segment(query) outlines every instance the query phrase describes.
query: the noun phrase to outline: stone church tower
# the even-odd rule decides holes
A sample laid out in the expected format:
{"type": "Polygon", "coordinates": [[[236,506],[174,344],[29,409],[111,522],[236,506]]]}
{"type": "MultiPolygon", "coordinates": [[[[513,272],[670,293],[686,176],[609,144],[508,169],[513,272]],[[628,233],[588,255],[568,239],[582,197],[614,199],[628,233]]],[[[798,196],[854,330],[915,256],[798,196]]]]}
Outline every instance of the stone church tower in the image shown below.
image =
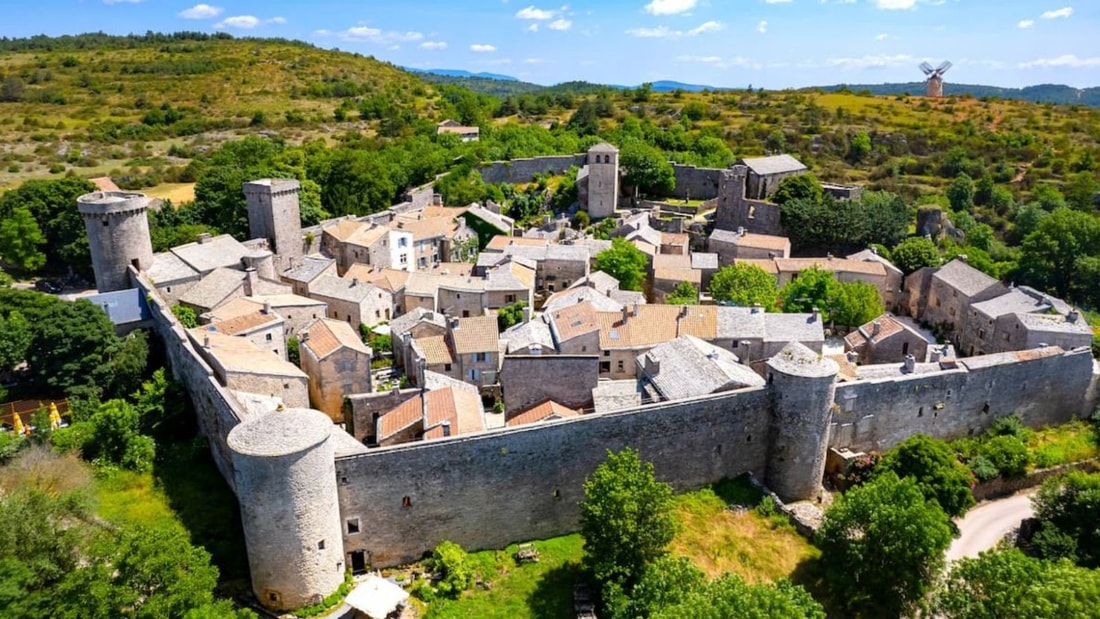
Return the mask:
{"type": "Polygon", "coordinates": [[[262,238],[268,241],[270,249],[275,255],[276,272],[280,273],[284,270],[299,262],[303,252],[299,199],[300,183],[294,179],[262,179],[243,184],[243,191],[247,201],[250,238],[262,238]]]}
{"type": "Polygon", "coordinates": [[[150,201],[144,194],[112,191],[101,191],[80,196],[77,200],[77,207],[84,220],[91,255],[97,290],[102,293],[132,288],[127,269],[132,266],[144,271],[152,266],[153,254],[146,210],[150,201]]]}
{"type": "Polygon", "coordinates": [[[620,186],[619,177],[619,150],[607,143],[600,143],[595,145],[588,150],[587,157],[588,176],[587,183],[587,210],[591,218],[596,219],[606,218],[613,215],[616,209],[620,186]]]}

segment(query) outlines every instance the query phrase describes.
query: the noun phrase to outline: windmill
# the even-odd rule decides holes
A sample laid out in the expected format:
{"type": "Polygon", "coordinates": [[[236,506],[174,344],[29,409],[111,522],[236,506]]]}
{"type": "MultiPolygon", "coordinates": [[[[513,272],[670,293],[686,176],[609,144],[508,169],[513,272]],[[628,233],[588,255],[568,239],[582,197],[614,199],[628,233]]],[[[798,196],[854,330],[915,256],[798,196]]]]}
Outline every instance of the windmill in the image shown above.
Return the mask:
{"type": "Polygon", "coordinates": [[[952,64],[950,61],[944,61],[938,68],[934,68],[927,62],[921,62],[920,67],[928,78],[926,82],[926,96],[932,98],[939,98],[943,96],[943,76],[946,71],[951,68],[952,64]]]}

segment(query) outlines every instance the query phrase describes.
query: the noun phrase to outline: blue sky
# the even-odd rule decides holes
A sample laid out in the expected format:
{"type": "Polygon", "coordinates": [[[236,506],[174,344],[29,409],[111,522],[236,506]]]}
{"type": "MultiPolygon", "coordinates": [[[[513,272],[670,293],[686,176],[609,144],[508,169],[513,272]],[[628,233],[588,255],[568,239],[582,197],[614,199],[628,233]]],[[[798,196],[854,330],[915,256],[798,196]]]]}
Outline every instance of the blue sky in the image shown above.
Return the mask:
{"type": "Polygon", "coordinates": [[[628,85],[664,79],[721,86],[790,87],[837,83],[872,83],[920,80],[919,62],[953,60],[947,81],[1010,86],[1063,82],[1077,87],[1100,86],[1100,0],[650,0],[580,0],[566,4],[517,0],[318,0],[310,2],[283,0],[207,0],[208,4],[154,0],[6,0],[5,20],[0,23],[0,36],[52,35],[100,30],[112,33],[190,30],[223,31],[242,36],[275,36],[305,40],[321,47],[349,50],[415,68],[452,68],[501,73],[544,84],[576,79],[628,85]]]}

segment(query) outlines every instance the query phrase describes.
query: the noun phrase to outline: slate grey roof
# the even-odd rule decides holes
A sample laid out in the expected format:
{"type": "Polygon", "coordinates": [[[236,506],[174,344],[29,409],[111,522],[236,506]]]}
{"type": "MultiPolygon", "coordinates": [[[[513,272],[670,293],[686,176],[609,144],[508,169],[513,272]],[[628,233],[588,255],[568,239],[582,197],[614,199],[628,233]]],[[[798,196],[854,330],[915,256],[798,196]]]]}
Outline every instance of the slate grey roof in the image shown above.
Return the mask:
{"type": "Polygon", "coordinates": [[[513,353],[519,351],[527,352],[532,345],[537,345],[546,350],[554,352],[555,348],[549,325],[540,317],[533,319],[526,323],[513,326],[502,333],[500,338],[507,343],[507,353],[513,353]]]}
{"type": "Polygon", "coordinates": [[[612,290],[610,296],[610,298],[614,301],[624,306],[629,305],[643,305],[647,303],[644,293],[639,291],[621,290],[612,290]]]}
{"type": "Polygon", "coordinates": [[[1065,315],[1071,312],[1073,308],[1061,299],[1027,286],[1018,286],[1014,288],[1036,299],[1041,299],[1052,306],[1057,313],[1065,315]]]}
{"type": "Polygon", "coordinates": [[[717,318],[718,322],[717,333],[718,338],[724,340],[733,340],[754,339],[763,340],[765,335],[765,313],[763,309],[757,310],[745,307],[717,306],[717,318]]]}
{"type": "Polygon", "coordinates": [[[1017,289],[1013,289],[1003,294],[988,300],[972,304],[972,309],[992,319],[1009,314],[1018,313],[1044,313],[1053,307],[1048,303],[1033,297],[1017,289]]]}
{"type": "Polygon", "coordinates": [[[481,272],[493,267],[507,259],[510,254],[490,252],[482,252],[478,254],[478,258],[475,267],[481,272]]]}
{"type": "Polygon", "coordinates": [[[719,257],[717,253],[691,252],[691,268],[698,270],[717,270],[719,267],[719,257]]]}
{"type": "Polygon", "coordinates": [[[675,400],[742,388],[763,386],[766,381],[748,367],[740,363],[736,355],[691,336],[682,336],[658,346],[638,356],[638,364],[644,373],[665,399],[675,400]]]}
{"type": "Polygon", "coordinates": [[[180,302],[206,310],[212,309],[223,302],[242,286],[245,275],[243,272],[226,268],[217,268],[209,273],[189,290],[180,298],[180,302]]]}
{"type": "Polygon", "coordinates": [[[331,265],[335,263],[335,260],[319,256],[304,256],[300,264],[283,272],[282,277],[289,280],[304,283],[309,283],[321,275],[331,265]]]}
{"type": "Polygon", "coordinates": [[[441,313],[425,309],[417,306],[416,308],[391,320],[389,324],[390,330],[394,337],[398,339],[413,328],[417,324],[421,322],[429,322],[443,328],[446,328],[446,317],[441,313]]]}
{"type": "Polygon", "coordinates": [[[325,275],[318,278],[310,287],[310,296],[314,295],[358,303],[363,302],[371,293],[380,292],[388,295],[391,294],[369,283],[351,281],[331,275],[325,275]]]}
{"type": "Polygon", "coordinates": [[[764,313],[764,320],[765,329],[764,342],[824,342],[824,334],[822,321],[819,316],[816,320],[812,314],[764,313]]]}
{"type": "Polygon", "coordinates": [[[578,280],[571,285],[570,288],[575,288],[587,286],[591,282],[596,290],[613,290],[619,288],[619,281],[612,276],[602,271],[592,271],[589,275],[578,280]]]}
{"type": "Polygon", "coordinates": [[[877,262],[882,263],[887,270],[900,274],[904,273],[891,262],[871,249],[865,249],[865,250],[849,255],[846,258],[850,260],[855,260],[877,262]]]}
{"type": "Polygon", "coordinates": [[[177,282],[199,278],[199,273],[176,255],[170,252],[155,254],[152,266],[147,272],[148,277],[159,287],[177,282]]]}
{"type": "Polygon", "coordinates": [[[997,280],[976,269],[960,259],[955,259],[938,269],[932,277],[957,290],[968,297],[975,296],[991,287],[1000,284],[997,280]]]}
{"type": "Polygon", "coordinates": [[[1074,322],[1070,322],[1065,316],[1057,314],[1017,313],[1016,317],[1022,325],[1030,331],[1048,333],[1092,335],[1092,330],[1084,318],[1079,318],[1074,322]]]}
{"type": "Polygon", "coordinates": [[[504,234],[510,234],[514,225],[514,219],[496,213],[476,203],[469,206],[464,214],[473,216],[491,225],[504,234]]]}
{"type": "Polygon", "coordinates": [[[601,142],[589,148],[588,152],[613,153],[619,152],[617,148],[610,144],[605,142],[601,142]]]}
{"type": "Polygon", "coordinates": [[[741,160],[744,165],[748,166],[750,170],[759,175],[768,175],[795,172],[799,172],[807,170],[806,166],[793,157],[787,154],[778,155],[759,158],[746,158],[741,160]]]}
{"type": "Polygon", "coordinates": [[[595,239],[589,238],[573,239],[569,244],[570,246],[586,248],[591,256],[594,256],[603,251],[610,248],[613,243],[609,240],[595,239]]]}
{"type": "Polygon", "coordinates": [[[592,391],[595,413],[601,413],[612,412],[641,406],[642,400],[642,394],[641,381],[633,379],[629,380],[600,380],[592,391]]]}
{"type": "Polygon", "coordinates": [[[597,311],[621,311],[624,305],[592,288],[586,287],[573,287],[555,293],[548,297],[542,309],[546,313],[552,312],[565,307],[586,301],[591,303],[597,311]]]}
{"type": "Polygon", "coordinates": [[[539,262],[547,260],[589,261],[590,254],[587,247],[576,245],[570,245],[550,244],[550,245],[535,247],[515,245],[510,245],[504,248],[504,254],[516,256],[539,262]]]}
{"type": "Polygon", "coordinates": [[[648,226],[643,226],[628,232],[623,236],[629,241],[633,241],[639,239],[655,247],[661,247],[662,236],[660,231],[648,226]]]}
{"type": "Polygon", "coordinates": [[[819,354],[797,342],[792,342],[786,346],[777,354],[766,362],[769,367],[788,375],[812,378],[821,378],[839,373],[839,367],[835,361],[819,354]]]}
{"type": "Polygon", "coordinates": [[[219,267],[240,267],[242,257],[255,255],[259,252],[247,248],[228,234],[224,234],[199,241],[194,242],[172,248],[172,253],[201,273],[208,273],[219,267]]]}
{"type": "Polygon", "coordinates": [[[943,370],[939,362],[916,363],[912,371],[906,371],[904,363],[897,363],[862,365],[856,366],[855,370],[857,380],[870,380],[892,378],[917,374],[926,374],[939,372],[943,370]]]}

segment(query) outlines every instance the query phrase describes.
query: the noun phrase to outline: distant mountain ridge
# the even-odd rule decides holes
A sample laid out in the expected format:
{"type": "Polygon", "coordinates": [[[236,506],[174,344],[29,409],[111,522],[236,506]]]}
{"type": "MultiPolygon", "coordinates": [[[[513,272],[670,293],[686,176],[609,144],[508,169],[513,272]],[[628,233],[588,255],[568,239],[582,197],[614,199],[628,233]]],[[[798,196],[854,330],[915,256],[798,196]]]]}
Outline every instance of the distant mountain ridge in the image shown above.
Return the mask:
{"type": "Polygon", "coordinates": [[[409,71],[416,73],[425,73],[450,77],[467,78],[488,79],[513,82],[519,82],[519,79],[511,76],[486,72],[482,72],[474,73],[466,70],[444,69],[429,69],[423,70],[410,68],[409,71]]]}

